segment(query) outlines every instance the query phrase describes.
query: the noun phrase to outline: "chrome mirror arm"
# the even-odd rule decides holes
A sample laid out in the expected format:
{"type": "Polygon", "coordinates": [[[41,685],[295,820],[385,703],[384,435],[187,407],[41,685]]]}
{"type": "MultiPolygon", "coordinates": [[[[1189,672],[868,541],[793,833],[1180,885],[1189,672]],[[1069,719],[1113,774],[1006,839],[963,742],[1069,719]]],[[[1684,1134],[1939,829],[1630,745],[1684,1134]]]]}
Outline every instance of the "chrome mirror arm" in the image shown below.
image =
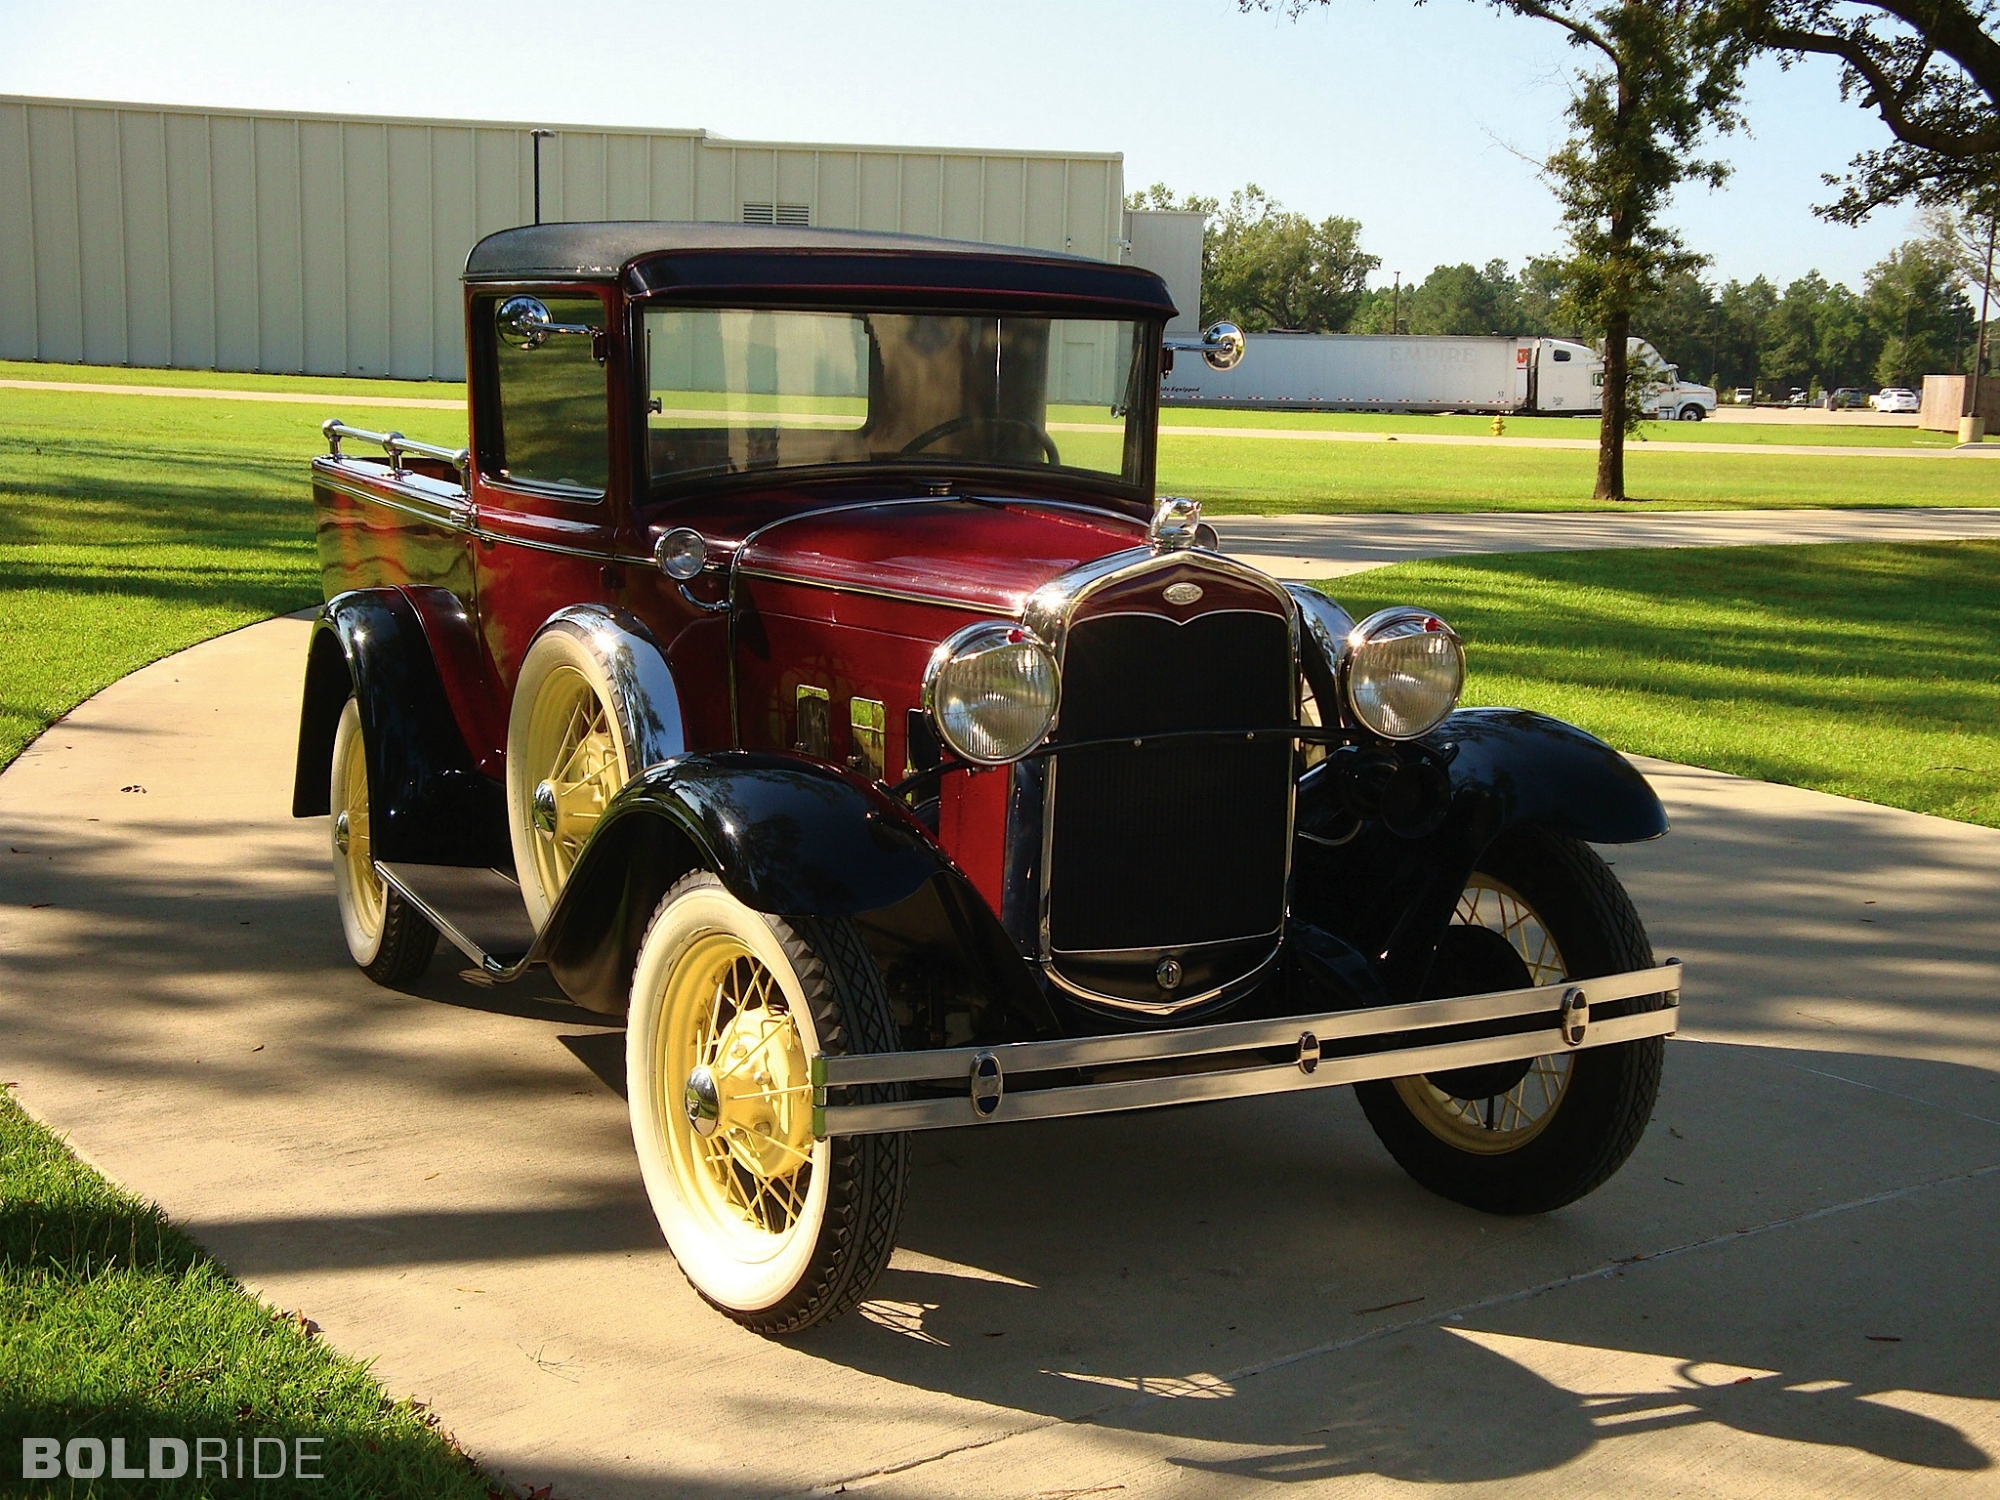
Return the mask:
{"type": "Polygon", "coordinates": [[[1228,322],[1217,322],[1209,327],[1200,337],[1196,339],[1169,337],[1162,340],[1162,349],[1170,355],[1174,352],[1199,352],[1212,368],[1222,372],[1232,369],[1245,357],[1246,341],[1240,329],[1228,322]]]}

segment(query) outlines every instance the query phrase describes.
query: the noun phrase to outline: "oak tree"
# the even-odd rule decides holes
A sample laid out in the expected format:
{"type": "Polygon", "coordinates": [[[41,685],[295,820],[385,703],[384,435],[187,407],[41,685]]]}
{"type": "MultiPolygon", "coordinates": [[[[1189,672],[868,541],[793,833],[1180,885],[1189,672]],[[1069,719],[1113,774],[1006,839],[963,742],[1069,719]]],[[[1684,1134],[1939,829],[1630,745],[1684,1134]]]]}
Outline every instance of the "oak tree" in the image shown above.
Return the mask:
{"type": "MultiPolygon", "coordinates": [[[[1690,180],[1720,184],[1727,166],[1695,155],[1709,133],[1734,129],[1744,45],[1740,33],[1718,23],[1718,9],[1707,0],[1491,0],[1497,10],[1554,25],[1586,59],[1568,110],[1571,138],[1541,164],[1559,202],[1568,241],[1564,280],[1572,312],[1603,339],[1604,382],[1595,498],[1624,500],[1624,439],[1641,418],[1640,391],[1628,377],[1632,310],[1658,283],[1704,263],[1661,218],[1673,189],[1690,180]]],[[[1237,0],[1243,10],[1281,9],[1294,17],[1333,0],[1237,0]]]]}

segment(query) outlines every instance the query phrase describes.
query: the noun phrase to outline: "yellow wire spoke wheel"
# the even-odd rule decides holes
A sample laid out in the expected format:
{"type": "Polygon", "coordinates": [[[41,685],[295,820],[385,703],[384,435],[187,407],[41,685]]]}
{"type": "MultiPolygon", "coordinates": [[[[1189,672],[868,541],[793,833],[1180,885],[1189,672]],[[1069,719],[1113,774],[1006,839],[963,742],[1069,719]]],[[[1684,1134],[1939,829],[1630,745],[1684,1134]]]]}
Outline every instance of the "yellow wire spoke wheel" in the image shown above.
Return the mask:
{"type": "Polygon", "coordinates": [[[331,832],[336,865],[336,888],[343,924],[352,954],[363,964],[373,959],[383,931],[387,894],[386,886],[374,868],[370,830],[370,804],[358,709],[351,698],[342,713],[336,731],[331,787],[331,832]]]}
{"type": "Polygon", "coordinates": [[[608,709],[589,680],[573,667],[559,667],[542,686],[533,705],[525,751],[531,771],[538,773],[530,799],[537,875],[545,891],[559,892],[612,795],[622,783],[619,752],[608,709]]]}
{"type": "Polygon", "coordinates": [[[565,629],[552,628],[538,637],[524,660],[510,715],[507,757],[507,786],[510,832],[525,903],[537,928],[544,923],[611,800],[633,772],[612,705],[612,690],[604,668],[584,642],[565,629]]]}
{"type": "MultiPolygon", "coordinates": [[[[1357,1084],[1356,1095],[1379,1140],[1419,1184],[1448,1199],[1489,1213],[1522,1214],[1555,1210],[1593,1191],[1624,1164],[1643,1135],[1655,1102],[1665,1053],[1661,1038],[1573,1048],[1530,1059],[1466,1065],[1425,1075],[1357,1084]]],[[[1654,957],[1643,923],[1613,872],[1585,841],[1527,824],[1509,830],[1484,849],[1436,951],[1427,993],[1445,995],[1548,985],[1650,968],[1654,957]]]]}
{"type": "Polygon", "coordinates": [[[427,967],[437,942],[437,931],[386,884],[375,868],[367,763],[358,704],[350,697],[335,727],[329,790],[329,825],[335,869],[336,897],[344,936],[352,959],[371,978],[387,985],[414,978],[427,967]]]}
{"type": "Polygon", "coordinates": [[[627,1028],[627,1097],[642,1175],[662,1229],[683,1273],[702,1296],[744,1324],[765,1333],[794,1332],[852,1307],[887,1264],[901,1207],[908,1152],[900,1135],[815,1140],[810,1059],[822,1050],[882,1050],[895,1045],[894,1024],[878,973],[849,924],[767,918],[743,905],[712,875],[697,873],[679,881],[662,902],[637,956],[627,1028]]]}
{"type": "Polygon", "coordinates": [[[730,934],[711,934],[692,943],[670,977],[659,1044],[664,1057],[656,1074],[661,1118],[668,1121],[674,1170],[715,1231],[731,1237],[750,1255],[769,1254],[802,1221],[811,1189],[814,1164],[809,1067],[800,1029],[777,978],[750,949],[730,934]],[[674,1079],[686,1079],[676,1099],[671,1088],[674,1079]]]}
{"type": "MultiPolygon", "coordinates": [[[[1393,1081],[1396,1090],[1419,1122],[1449,1144],[1479,1154],[1498,1154],[1517,1150],[1539,1135],[1554,1117],[1565,1096],[1573,1073],[1574,1055],[1567,1053],[1532,1058],[1512,1081],[1507,1072],[1478,1069],[1466,1071],[1495,1077],[1508,1086],[1484,1097],[1464,1097],[1434,1080],[1441,1075],[1404,1077],[1393,1081]]],[[[1507,940],[1535,987],[1556,983],[1569,976],[1562,953],[1542,919],[1518,892],[1493,876],[1475,872],[1463,892],[1453,918],[1454,925],[1484,928],[1507,940]]]]}

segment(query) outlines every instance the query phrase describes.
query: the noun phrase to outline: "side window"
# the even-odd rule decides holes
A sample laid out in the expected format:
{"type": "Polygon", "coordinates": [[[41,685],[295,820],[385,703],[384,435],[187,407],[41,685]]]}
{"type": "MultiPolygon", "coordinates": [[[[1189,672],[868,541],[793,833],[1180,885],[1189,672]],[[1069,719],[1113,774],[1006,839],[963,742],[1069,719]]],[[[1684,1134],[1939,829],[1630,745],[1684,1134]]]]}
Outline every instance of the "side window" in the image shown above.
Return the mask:
{"type": "MultiPolygon", "coordinates": [[[[499,429],[495,443],[483,445],[482,461],[491,477],[584,499],[600,499],[608,487],[607,370],[594,355],[592,337],[559,333],[530,348],[496,338],[492,341],[497,379],[499,429]]],[[[553,324],[605,327],[605,305],[593,296],[543,297],[553,324]]],[[[488,303],[483,316],[490,324],[496,304],[488,303]]]]}
{"type": "Polygon", "coordinates": [[[1552,357],[1555,362],[1569,362],[1572,358],[1570,351],[1562,349],[1557,349],[1552,351],[1552,357]]]}

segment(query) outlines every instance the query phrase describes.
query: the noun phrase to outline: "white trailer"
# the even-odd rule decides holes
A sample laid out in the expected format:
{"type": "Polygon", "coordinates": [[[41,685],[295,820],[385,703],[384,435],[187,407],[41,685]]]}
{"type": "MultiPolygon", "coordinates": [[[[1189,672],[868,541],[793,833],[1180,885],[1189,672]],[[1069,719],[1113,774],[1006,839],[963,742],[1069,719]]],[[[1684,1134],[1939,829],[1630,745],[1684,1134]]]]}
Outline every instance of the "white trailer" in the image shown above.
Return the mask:
{"type": "MultiPolygon", "coordinates": [[[[1233,370],[1217,371],[1198,358],[1184,357],[1162,378],[1162,405],[1301,410],[1596,415],[1601,405],[1602,363],[1597,353],[1582,342],[1544,337],[1423,336],[1265,333],[1248,335],[1246,356],[1233,370]]],[[[1714,392],[1682,384],[1648,344],[1634,340],[1634,369],[1657,368],[1661,376],[1659,392],[1649,395],[1649,407],[1669,418],[1713,411],[1714,392]]]]}
{"type": "Polygon", "coordinates": [[[1595,409],[1598,399],[1590,378],[1597,358],[1587,346],[1562,340],[1538,338],[1261,333],[1248,335],[1244,361],[1232,370],[1220,373],[1198,359],[1181,359],[1162,381],[1162,403],[1168,405],[1321,410],[1507,413],[1595,409]]]}

